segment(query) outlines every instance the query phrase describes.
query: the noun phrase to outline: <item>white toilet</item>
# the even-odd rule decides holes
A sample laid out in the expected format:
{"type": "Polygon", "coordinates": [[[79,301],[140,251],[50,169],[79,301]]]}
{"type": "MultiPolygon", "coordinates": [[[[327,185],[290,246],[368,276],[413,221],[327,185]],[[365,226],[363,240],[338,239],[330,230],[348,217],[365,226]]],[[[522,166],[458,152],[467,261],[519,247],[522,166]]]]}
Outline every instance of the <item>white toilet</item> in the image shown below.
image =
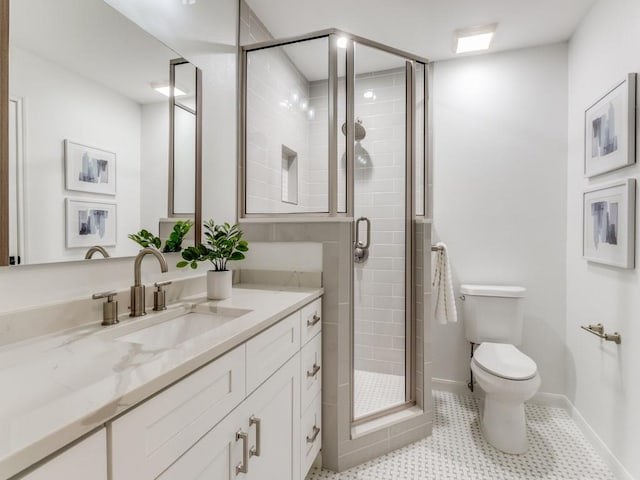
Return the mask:
{"type": "Polygon", "coordinates": [[[481,426],[483,434],[489,443],[503,452],[514,454],[526,453],[527,448],[526,425],[524,403],[536,393],[541,383],[536,364],[533,360],[515,347],[521,344],[523,325],[523,309],[522,304],[526,288],[510,286],[461,285],[460,291],[464,298],[462,311],[466,337],[469,341],[478,345],[471,360],[471,370],[478,385],[486,394],[481,406],[481,426]]]}

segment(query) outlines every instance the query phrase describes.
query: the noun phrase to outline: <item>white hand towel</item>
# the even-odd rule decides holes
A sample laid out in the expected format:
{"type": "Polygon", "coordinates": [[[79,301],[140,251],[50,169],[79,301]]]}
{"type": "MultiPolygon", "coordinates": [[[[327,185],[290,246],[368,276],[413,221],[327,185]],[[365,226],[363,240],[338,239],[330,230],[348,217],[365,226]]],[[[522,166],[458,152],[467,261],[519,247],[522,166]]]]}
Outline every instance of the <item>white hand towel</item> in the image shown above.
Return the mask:
{"type": "Polygon", "coordinates": [[[437,288],[437,295],[435,298],[435,318],[440,324],[444,324],[457,322],[457,313],[451,272],[446,245],[443,243],[437,243],[436,246],[439,247],[436,253],[434,278],[432,286],[437,288]]]}

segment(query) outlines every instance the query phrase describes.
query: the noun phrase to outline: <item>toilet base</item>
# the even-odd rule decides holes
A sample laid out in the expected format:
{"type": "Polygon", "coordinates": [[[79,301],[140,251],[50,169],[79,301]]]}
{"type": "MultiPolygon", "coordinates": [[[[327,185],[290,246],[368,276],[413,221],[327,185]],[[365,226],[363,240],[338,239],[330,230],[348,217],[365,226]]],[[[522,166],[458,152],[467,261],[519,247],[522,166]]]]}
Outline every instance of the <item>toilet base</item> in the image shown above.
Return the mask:
{"type": "Polygon", "coordinates": [[[491,445],[505,453],[514,454],[522,454],[526,452],[528,448],[526,429],[526,420],[524,403],[515,404],[502,402],[494,398],[490,395],[486,395],[483,402],[481,413],[481,426],[482,432],[485,438],[491,445]]]}

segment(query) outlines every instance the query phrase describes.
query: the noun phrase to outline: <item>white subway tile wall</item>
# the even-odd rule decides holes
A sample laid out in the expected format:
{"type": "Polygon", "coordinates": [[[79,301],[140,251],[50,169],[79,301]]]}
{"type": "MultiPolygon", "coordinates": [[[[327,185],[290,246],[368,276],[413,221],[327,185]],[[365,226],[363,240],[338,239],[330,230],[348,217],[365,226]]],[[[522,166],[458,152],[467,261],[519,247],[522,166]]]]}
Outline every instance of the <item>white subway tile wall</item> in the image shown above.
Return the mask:
{"type": "MultiPolygon", "coordinates": [[[[355,366],[356,370],[405,377],[405,160],[405,68],[396,69],[358,75],[355,84],[355,113],[366,131],[366,137],[359,143],[370,154],[370,165],[364,166],[356,161],[355,178],[355,217],[365,216],[371,220],[371,247],[369,260],[362,264],[357,264],[354,275],[355,315],[355,366]]],[[[399,397],[389,404],[404,402],[404,389],[398,389],[399,397]]]]}
{"type": "MultiPolygon", "coordinates": [[[[328,47],[328,39],[318,39],[287,46],[260,50],[248,53],[247,80],[247,139],[246,146],[247,174],[246,197],[247,213],[281,213],[328,212],[327,139],[328,67],[309,67],[304,58],[317,58],[319,63],[325,60],[328,47]],[[283,201],[283,145],[297,154],[297,187],[298,193],[297,204],[283,201]]],[[[244,0],[241,4],[240,44],[245,45],[274,39],[244,0]]]]}

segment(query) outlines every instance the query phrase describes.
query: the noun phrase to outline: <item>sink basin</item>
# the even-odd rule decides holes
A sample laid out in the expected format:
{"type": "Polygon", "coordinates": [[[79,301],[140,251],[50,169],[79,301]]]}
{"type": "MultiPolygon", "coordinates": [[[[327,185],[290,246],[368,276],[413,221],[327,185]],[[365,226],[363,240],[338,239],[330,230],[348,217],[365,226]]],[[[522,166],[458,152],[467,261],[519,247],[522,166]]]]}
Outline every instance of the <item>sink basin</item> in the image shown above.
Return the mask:
{"type": "Polygon", "coordinates": [[[149,326],[117,338],[118,341],[143,345],[158,348],[172,348],[222,326],[235,319],[252,311],[251,310],[212,306],[194,306],[192,311],[169,320],[149,326]]]}

